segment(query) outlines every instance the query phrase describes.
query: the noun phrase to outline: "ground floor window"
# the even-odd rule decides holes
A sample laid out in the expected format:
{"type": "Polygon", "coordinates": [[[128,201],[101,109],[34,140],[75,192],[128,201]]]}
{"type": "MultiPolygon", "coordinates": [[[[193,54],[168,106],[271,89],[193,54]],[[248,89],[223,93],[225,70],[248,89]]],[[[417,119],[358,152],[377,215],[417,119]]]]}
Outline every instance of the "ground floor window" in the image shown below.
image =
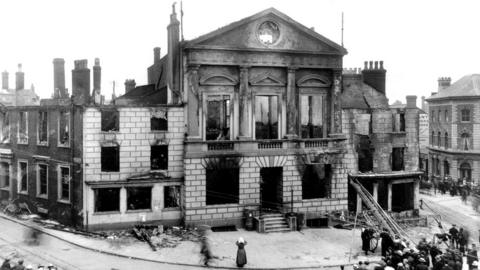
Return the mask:
{"type": "Polygon", "coordinates": [[[100,188],[94,190],[95,208],[95,212],[101,212],[120,211],[120,188],[100,188]]]}
{"type": "Polygon", "coordinates": [[[235,203],[239,202],[239,168],[231,168],[227,169],[206,169],[206,204],[209,205],[222,204],[235,203]]]}
{"type": "Polygon", "coordinates": [[[153,145],[155,146],[151,146],[151,170],[168,170],[168,145],[153,145]]]}
{"type": "Polygon", "coordinates": [[[180,205],[180,186],[165,186],[164,189],[164,208],[172,208],[179,207],[180,205]]]}
{"type": "Polygon", "coordinates": [[[391,159],[392,167],[392,171],[399,171],[404,170],[404,148],[402,147],[398,147],[396,148],[392,148],[392,161],[391,159]]]}
{"type": "Polygon", "coordinates": [[[463,181],[464,178],[466,181],[471,181],[471,168],[469,163],[468,163],[465,162],[460,165],[460,177],[463,181]]]}
{"type": "Polygon", "coordinates": [[[67,166],[61,166],[59,167],[58,176],[58,198],[59,200],[68,201],[70,200],[70,179],[71,181],[70,172],[70,168],[67,166]]]}
{"type": "Polygon", "coordinates": [[[328,198],[330,194],[331,182],[331,164],[312,164],[310,165],[306,165],[306,167],[302,177],[302,199],[328,198]]]}
{"type": "Polygon", "coordinates": [[[393,184],[392,187],[392,211],[397,212],[412,210],[414,207],[414,183],[402,183],[398,184],[393,184]]]}
{"type": "Polygon", "coordinates": [[[0,162],[0,188],[8,188],[10,185],[10,167],[9,163],[5,162],[0,162]]]}
{"type": "Polygon", "coordinates": [[[19,191],[22,192],[27,192],[28,188],[28,164],[27,162],[19,161],[18,164],[18,171],[19,187],[19,191]]]}
{"type": "Polygon", "coordinates": [[[444,169],[444,176],[446,176],[450,175],[450,166],[448,161],[446,160],[445,160],[443,165],[444,169]]]}
{"type": "Polygon", "coordinates": [[[48,165],[44,164],[38,164],[37,167],[37,195],[42,196],[48,196],[48,165]]]}
{"type": "Polygon", "coordinates": [[[152,195],[152,187],[129,187],[125,190],[127,190],[127,210],[147,210],[151,209],[152,195]]]}

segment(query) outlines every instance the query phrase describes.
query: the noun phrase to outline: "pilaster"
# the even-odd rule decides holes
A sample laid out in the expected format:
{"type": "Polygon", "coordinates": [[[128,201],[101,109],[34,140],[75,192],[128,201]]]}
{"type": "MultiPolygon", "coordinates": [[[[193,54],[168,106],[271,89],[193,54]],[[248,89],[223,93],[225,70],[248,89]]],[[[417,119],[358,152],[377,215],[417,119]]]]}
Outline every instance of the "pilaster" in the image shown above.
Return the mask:
{"type": "Polygon", "coordinates": [[[201,105],[201,95],[199,87],[199,79],[198,75],[199,65],[193,65],[188,67],[188,95],[187,99],[188,101],[188,118],[187,122],[188,128],[188,139],[201,139],[200,125],[201,105]]]}
{"type": "Polygon", "coordinates": [[[331,94],[332,99],[331,104],[332,102],[331,127],[331,136],[335,136],[342,133],[342,112],[340,96],[341,94],[341,79],[342,69],[335,69],[333,73],[332,96],[331,94]]]}
{"type": "Polygon", "coordinates": [[[239,93],[238,97],[239,103],[239,139],[251,139],[251,132],[249,122],[250,116],[251,118],[249,107],[249,102],[251,99],[248,83],[249,67],[247,66],[240,66],[239,87],[239,93]]]}
{"type": "Polygon", "coordinates": [[[295,138],[299,136],[298,129],[298,113],[299,109],[298,104],[298,90],[295,84],[295,77],[296,67],[288,67],[287,80],[287,87],[286,91],[287,103],[287,138],[295,138]]]}

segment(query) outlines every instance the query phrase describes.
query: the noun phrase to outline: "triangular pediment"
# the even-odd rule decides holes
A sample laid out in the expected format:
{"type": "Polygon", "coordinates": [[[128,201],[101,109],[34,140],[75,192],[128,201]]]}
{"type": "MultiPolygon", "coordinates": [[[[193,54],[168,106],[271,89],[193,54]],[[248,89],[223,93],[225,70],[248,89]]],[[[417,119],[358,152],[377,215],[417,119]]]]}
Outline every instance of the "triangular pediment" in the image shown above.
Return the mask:
{"type": "Polygon", "coordinates": [[[331,54],[336,55],[344,55],[348,52],[341,46],[299,23],[274,8],[270,8],[249,17],[233,23],[190,41],[186,45],[187,48],[211,48],[242,49],[247,50],[251,49],[293,51],[331,54]]]}
{"type": "Polygon", "coordinates": [[[262,74],[252,79],[250,82],[251,85],[264,86],[283,86],[287,83],[282,80],[270,74],[262,74]]]}

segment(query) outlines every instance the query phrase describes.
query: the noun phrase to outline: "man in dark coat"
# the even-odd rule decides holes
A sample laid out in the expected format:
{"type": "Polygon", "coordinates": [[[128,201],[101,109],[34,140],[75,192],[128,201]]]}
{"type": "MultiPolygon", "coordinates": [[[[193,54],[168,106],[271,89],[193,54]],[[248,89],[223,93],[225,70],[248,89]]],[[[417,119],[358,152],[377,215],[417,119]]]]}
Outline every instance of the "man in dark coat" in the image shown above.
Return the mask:
{"type": "Polygon", "coordinates": [[[25,266],[23,265],[24,261],[23,260],[19,260],[17,265],[12,268],[12,270],[25,270],[25,266]]]}
{"type": "Polygon", "coordinates": [[[387,230],[384,230],[384,231],[380,233],[381,241],[381,253],[383,257],[385,257],[388,250],[390,248],[393,246],[393,240],[387,230]]]}
{"type": "Polygon", "coordinates": [[[365,253],[365,255],[368,255],[368,251],[370,250],[370,236],[369,229],[362,228],[361,238],[362,240],[362,249],[365,253]]]}
{"type": "Polygon", "coordinates": [[[450,237],[451,243],[451,248],[458,248],[458,229],[457,229],[455,224],[453,224],[451,228],[449,230],[450,237]]]}
{"type": "Polygon", "coordinates": [[[426,259],[422,257],[421,256],[418,260],[418,262],[415,268],[417,270],[427,270],[429,269],[427,265],[426,259]]]}
{"type": "Polygon", "coordinates": [[[3,263],[0,268],[0,270],[9,270],[11,269],[10,260],[8,257],[3,263]]]}

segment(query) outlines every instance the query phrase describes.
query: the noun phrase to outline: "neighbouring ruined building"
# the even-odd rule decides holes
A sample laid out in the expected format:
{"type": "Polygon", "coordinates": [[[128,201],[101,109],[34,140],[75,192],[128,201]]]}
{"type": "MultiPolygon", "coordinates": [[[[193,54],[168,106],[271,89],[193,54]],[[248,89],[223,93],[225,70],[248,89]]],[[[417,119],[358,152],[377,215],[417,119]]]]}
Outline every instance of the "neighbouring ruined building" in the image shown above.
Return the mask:
{"type": "Polygon", "coordinates": [[[2,72],[2,86],[0,90],[0,103],[4,106],[19,106],[40,105],[40,98],[36,95],[33,84],[31,85],[30,89],[25,89],[25,74],[22,70],[22,64],[18,64],[18,70],[15,74],[15,88],[10,88],[9,81],[9,75],[8,71],[2,72]]]}
{"type": "MultiPolygon", "coordinates": [[[[366,62],[363,70],[357,69],[345,70],[343,76],[343,90],[341,98],[343,113],[343,119],[346,124],[344,131],[348,140],[348,148],[352,150],[356,162],[353,170],[349,172],[349,180],[356,179],[370,192],[381,207],[390,212],[412,214],[418,214],[419,177],[423,173],[419,171],[419,145],[418,141],[419,123],[419,110],[416,105],[416,96],[407,96],[406,106],[389,106],[385,91],[386,71],[383,66],[383,61],[377,62],[366,62]]],[[[348,197],[349,210],[358,212],[362,210],[364,206],[359,196],[353,188],[349,187],[348,197]]]]}
{"type": "Polygon", "coordinates": [[[480,74],[473,74],[462,77],[451,85],[451,78],[447,77],[438,78],[438,92],[427,98],[429,114],[429,144],[428,148],[429,152],[429,178],[437,182],[448,177],[455,181],[459,180],[469,182],[473,184],[478,184],[480,177],[480,152],[478,151],[480,143],[479,128],[478,120],[480,113],[480,107],[478,100],[480,97],[480,74]]]}

